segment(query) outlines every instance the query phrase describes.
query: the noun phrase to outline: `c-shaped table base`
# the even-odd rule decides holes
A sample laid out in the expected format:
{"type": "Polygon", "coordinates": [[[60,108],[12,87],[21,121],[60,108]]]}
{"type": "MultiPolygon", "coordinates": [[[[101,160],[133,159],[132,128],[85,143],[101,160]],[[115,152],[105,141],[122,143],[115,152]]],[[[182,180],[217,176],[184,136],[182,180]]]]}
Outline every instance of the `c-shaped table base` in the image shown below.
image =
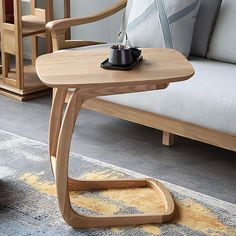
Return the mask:
{"type": "MultiPolygon", "coordinates": [[[[55,177],[58,201],[60,210],[66,223],[74,228],[90,228],[107,227],[131,225],[167,222],[171,220],[174,212],[174,203],[170,192],[158,181],[153,179],[117,180],[103,180],[93,181],[77,180],[69,178],[68,173],[69,154],[72,136],[77,116],[82,105],[86,100],[92,97],[88,95],[92,91],[78,90],[75,89],[64,112],[64,107],[67,89],[63,88],[57,88],[55,90],[51,113],[49,139],[49,148],[53,172],[55,177]],[[165,215],[155,214],[124,215],[106,216],[101,215],[95,216],[79,214],[72,208],[69,193],[71,191],[85,191],[111,189],[132,188],[137,188],[140,187],[147,187],[159,192],[160,192],[165,206],[165,215]]],[[[138,91],[147,90],[143,86],[139,87],[135,86],[134,90],[138,91]]],[[[159,89],[167,87],[167,84],[159,88],[155,87],[155,89],[159,89]]],[[[93,91],[93,95],[96,96],[96,92],[93,91]]],[[[108,94],[107,89],[105,94],[108,94]]]]}

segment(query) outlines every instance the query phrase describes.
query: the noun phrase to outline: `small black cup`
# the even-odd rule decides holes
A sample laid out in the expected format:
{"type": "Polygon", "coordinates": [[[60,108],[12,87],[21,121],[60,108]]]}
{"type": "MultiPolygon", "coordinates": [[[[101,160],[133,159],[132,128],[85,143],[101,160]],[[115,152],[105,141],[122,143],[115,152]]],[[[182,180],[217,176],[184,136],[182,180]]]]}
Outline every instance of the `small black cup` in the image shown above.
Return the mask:
{"type": "Polygon", "coordinates": [[[123,45],[113,45],[110,50],[110,54],[108,62],[113,65],[116,66],[126,66],[132,64],[133,62],[132,52],[130,47],[123,45]]]}

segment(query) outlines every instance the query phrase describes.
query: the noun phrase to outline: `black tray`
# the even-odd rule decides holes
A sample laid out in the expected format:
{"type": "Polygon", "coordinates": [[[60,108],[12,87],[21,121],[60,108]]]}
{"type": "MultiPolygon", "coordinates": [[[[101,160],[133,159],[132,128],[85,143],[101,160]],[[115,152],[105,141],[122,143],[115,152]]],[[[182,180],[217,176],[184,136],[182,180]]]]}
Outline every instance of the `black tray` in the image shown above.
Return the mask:
{"type": "Polygon", "coordinates": [[[102,61],[101,66],[103,69],[114,70],[130,70],[138,64],[143,60],[143,56],[139,56],[133,63],[126,66],[115,66],[108,62],[108,59],[106,59],[103,63],[102,61]]]}

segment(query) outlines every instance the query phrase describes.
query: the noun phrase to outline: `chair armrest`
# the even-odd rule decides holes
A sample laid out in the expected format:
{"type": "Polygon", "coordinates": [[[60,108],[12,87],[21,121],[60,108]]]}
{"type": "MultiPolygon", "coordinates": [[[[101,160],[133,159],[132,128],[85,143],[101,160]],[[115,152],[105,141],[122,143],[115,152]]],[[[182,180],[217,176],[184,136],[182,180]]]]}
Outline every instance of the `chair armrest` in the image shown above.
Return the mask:
{"type": "Polygon", "coordinates": [[[98,21],[110,16],[118,12],[124,8],[126,7],[127,1],[128,0],[119,0],[119,2],[115,4],[111,7],[96,14],[91,16],[80,18],[71,18],[61,19],[49,22],[48,22],[46,26],[48,30],[52,33],[53,47],[54,51],[59,50],[63,48],[67,48],[65,44],[66,44],[65,36],[66,32],[70,27],[74,26],[81,25],[98,21]]]}

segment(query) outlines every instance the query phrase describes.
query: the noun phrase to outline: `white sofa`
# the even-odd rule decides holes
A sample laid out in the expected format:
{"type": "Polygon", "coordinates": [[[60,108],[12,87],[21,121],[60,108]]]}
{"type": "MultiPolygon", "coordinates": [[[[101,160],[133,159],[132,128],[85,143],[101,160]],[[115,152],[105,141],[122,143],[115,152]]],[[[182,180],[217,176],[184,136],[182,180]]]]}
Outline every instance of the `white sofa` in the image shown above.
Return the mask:
{"type": "MultiPolygon", "coordinates": [[[[86,108],[152,127],[165,131],[164,144],[171,144],[172,134],[180,135],[231,150],[236,151],[236,44],[236,0],[223,0],[221,5],[221,0],[202,0],[201,6],[195,26],[192,46],[190,60],[196,72],[194,77],[187,81],[170,85],[167,89],[160,91],[155,91],[111,96],[99,98],[99,100],[89,101],[85,104],[86,108]]],[[[129,1],[124,22],[126,24],[132,1],[129,1]]],[[[101,45],[97,46],[90,46],[90,48],[97,47],[107,47],[110,45],[101,45]]],[[[50,30],[54,31],[53,27],[49,26],[50,30]]],[[[88,47],[78,49],[87,49],[88,47]]]]}

